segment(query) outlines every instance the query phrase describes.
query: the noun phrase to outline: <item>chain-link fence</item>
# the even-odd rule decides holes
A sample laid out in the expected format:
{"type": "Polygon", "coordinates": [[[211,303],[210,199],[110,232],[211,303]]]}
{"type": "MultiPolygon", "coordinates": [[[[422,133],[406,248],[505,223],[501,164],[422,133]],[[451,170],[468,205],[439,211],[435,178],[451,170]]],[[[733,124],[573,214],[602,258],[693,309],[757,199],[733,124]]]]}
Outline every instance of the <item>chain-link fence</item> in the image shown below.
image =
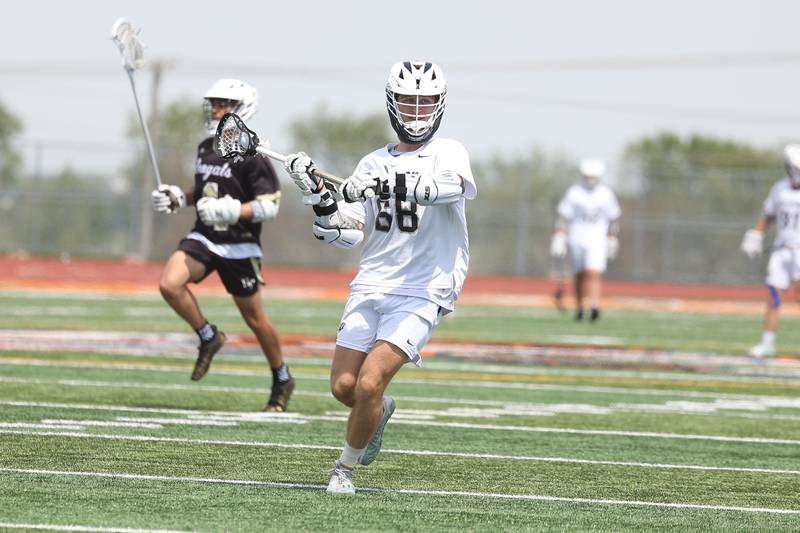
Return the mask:
{"type": "MultiPolygon", "coordinates": [[[[752,226],[770,186],[780,176],[778,167],[760,172],[714,167],[711,178],[702,166],[691,170],[671,169],[666,178],[643,187],[641,169],[623,175],[617,188],[623,210],[619,257],[610,265],[608,276],[620,279],[712,283],[758,283],[763,277],[765,259],[750,261],[738,249],[743,231],[752,226]]],[[[108,187],[108,177],[96,176],[94,181],[61,175],[59,179],[26,178],[17,186],[0,189],[0,253],[24,252],[45,255],[166,258],[194,224],[194,211],[188,208],[174,215],[155,214],[149,211],[149,193],[139,176],[128,180],[129,187],[108,187]]],[[[471,272],[547,277],[555,267],[548,254],[555,202],[574,178],[573,167],[554,165],[531,176],[523,167],[514,174],[488,163],[474,165],[480,192],[477,200],[467,204],[471,247],[471,272]]],[[[266,264],[352,268],[357,263],[358,251],[346,251],[321,245],[311,236],[312,211],[301,203],[299,194],[287,180],[278,220],[264,224],[262,239],[266,264]]]]}

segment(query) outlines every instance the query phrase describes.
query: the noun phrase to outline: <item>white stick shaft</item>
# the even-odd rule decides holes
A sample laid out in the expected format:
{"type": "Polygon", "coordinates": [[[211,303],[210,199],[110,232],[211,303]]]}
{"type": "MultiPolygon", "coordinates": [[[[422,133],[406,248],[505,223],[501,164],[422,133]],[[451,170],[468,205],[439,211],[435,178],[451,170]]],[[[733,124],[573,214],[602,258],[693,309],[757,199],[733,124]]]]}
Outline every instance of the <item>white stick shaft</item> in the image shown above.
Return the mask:
{"type": "MultiPolygon", "coordinates": [[[[321,178],[328,183],[334,185],[342,185],[345,180],[339,177],[318,169],[315,169],[313,174],[321,178]]],[[[284,163],[286,162],[286,156],[261,146],[256,147],[257,152],[274,160],[284,163]]]]}
{"type": "Polygon", "coordinates": [[[125,68],[129,78],[140,123],[143,130],[148,151],[151,163],[153,168],[156,181],[159,188],[162,184],[160,174],[157,163],[154,150],[148,128],[146,122],[143,117],[140,106],[134,80],[133,75],[133,71],[125,68]]]}

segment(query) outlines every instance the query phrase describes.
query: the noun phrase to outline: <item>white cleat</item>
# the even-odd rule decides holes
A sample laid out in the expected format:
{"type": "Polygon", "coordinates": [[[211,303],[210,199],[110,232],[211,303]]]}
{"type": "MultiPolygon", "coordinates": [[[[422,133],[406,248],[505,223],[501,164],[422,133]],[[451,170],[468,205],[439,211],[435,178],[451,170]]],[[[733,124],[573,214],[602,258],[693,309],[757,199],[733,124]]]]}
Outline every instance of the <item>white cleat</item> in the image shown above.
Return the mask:
{"type": "Polygon", "coordinates": [[[758,358],[772,357],[776,354],[774,345],[768,345],[761,343],[754,346],[749,350],[748,354],[753,357],[758,358]]]}
{"type": "Polygon", "coordinates": [[[363,465],[369,465],[375,460],[381,448],[382,442],[382,436],[386,425],[389,419],[392,415],[396,406],[395,400],[389,396],[383,396],[383,411],[378,428],[369,443],[364,453],[359,459],[359,463],[363,465]]]}
{"type": "Polygon", "coordinates": [[[353,484],[353,479],[354,469],[345,467],[337,460],[334,467],[331,471],[331,477],[326,492],[333,494],[355,495],[355,488],[353,484]]]}

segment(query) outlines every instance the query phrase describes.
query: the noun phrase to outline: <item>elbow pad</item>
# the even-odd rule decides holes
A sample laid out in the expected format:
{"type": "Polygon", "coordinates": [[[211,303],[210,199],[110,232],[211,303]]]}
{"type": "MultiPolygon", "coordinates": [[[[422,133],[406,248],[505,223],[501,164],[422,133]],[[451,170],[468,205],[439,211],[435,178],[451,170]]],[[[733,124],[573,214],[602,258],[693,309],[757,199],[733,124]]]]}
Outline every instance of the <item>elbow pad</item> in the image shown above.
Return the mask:
{"type": "Polygon", "coordinates": [[[272,220],[277,216],[279,210],[280,192],[272,194],[259,195],[254,201],[250,202],[253,214],[251,221],[257,223],[272,220]]]}
{"type": "Polygon", "coordinates": [[[338,206],[336,202],[329,191],[324,191],[321,196],[321,200],[319,204],[312,206],[315,213],[316,217],[313,227],[314,236],[319,240],[340,248],[352,248],[358,245],[362,241],[364,236],[362,231],[351,227],[354,224],[345,224],[340,213],[338,211],[338,206]]]}
{"type": "Polygon", "coordinates": [[[424,174],[406,173],[404,187],[397,179],[394,190],[396,197],[405,194],[407,199],[423,206],[449,204],[458,201],[463,195],[464,190],[461,177],[454,172],[446,170],[440,172],[433,176],[424,174]]]}

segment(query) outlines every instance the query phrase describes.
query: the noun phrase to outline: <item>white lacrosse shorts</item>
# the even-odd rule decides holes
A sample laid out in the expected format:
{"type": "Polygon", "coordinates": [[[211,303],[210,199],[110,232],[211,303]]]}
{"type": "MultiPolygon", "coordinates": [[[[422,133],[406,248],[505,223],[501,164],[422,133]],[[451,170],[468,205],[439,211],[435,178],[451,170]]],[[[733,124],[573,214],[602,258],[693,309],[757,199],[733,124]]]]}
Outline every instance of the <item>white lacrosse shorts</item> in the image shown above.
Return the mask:
{"type": "Polygon", "coordinates": [[[767,269],[766,284],[781,290],[789,289],[793,282],[800,280],[800,249],[783,247],[775,250],[771,253],[767,269]]]}
{"type": "Polygon", "coordinates": [[[579,243],[569,242],[569,248],[573,273],[578,273],[588,270],[605,272],[607,265],[607,243],[605,238],[596,242],[586,243],[579,243]]]}
{"type": "Polygon", "coordinates": [[[368,353],[379,339],[399,347],[416,366],[421,366],[421,350],[430,338],[441,317],[440,308],[437,304],[426,299],[412,296],[390,295],[379,293],[359,293],[350,295],[345,306],[336,342],[340,346],[362,352],[368,353]]]}

